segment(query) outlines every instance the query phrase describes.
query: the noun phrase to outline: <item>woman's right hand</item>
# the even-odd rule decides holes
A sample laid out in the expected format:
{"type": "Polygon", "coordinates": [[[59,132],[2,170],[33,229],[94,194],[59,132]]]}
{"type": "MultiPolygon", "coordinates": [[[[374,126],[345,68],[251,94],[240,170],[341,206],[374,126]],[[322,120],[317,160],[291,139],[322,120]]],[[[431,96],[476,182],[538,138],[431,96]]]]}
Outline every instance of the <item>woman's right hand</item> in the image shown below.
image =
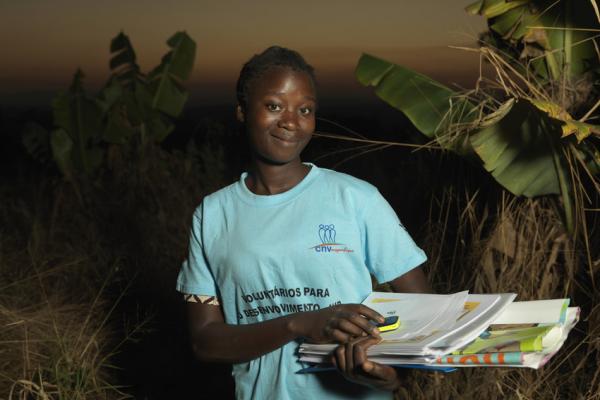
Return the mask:
{"type": "Polygon", "coordinates": [[[292,314],[292,328],[298,335],[305,338],[309,341],[315,343],[327,343],[334,342],[342,344],[348,342],[354,338],[368,335],[376,337],[380,336],[379,330],[369,321],[383,322],[384,318],[377,312],[370,308],[360,304],[342,304],[314,311],[292,314]]]}

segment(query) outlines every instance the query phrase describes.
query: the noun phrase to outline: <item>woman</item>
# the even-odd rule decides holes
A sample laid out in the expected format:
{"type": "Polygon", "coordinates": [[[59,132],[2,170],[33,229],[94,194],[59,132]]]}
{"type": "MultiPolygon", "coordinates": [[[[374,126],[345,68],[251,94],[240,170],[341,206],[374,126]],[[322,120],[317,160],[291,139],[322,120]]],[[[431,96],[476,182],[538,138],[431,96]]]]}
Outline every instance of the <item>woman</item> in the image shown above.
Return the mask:
{"type": "Polygon", "coordinates": [[[189,255],[179,274],[177,288],[187,300],[192,346],[196,357],[204,361],[232,363],[237,399],[275,399],[388,398],[400,382],[393,368],[366,361],[365,350],[379,340],[379,332],[370,321],[383,321],[383,316],[359,303],[371,292],[371,273],[381,282],[389,282],[395,291],[428,291],[426,280],[419,266],[426,258],[407,233],[389,205],[372,185],[347,175],[302,162],[300,156],[314,132],[317,102],[313,70],[297,52],[272,46],[244,65],[237,84],[237,118],[244,126],[251,153],[249,171],[237,182],[206,197],[194,214],[189,255]],[[341,343],[332,359],[342,374],[295,374],[302,366],[295,353],[300,340],[341,343]]]}

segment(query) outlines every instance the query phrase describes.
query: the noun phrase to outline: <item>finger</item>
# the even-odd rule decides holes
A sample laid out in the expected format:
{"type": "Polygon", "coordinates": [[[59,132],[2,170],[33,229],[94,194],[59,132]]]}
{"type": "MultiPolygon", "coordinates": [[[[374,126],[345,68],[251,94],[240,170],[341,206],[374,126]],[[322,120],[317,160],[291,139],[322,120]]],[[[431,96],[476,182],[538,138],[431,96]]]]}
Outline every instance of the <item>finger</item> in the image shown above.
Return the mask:
{"type": "Polygon", "coordinates": [[[379,313],[371,308],[361,304],[344,304],[346,305],[337,306],[336,313],[340,314],[341,313],[352,313],[359,314],[366,318],[378,322],[383,322],[385,318],[379,313]]]}
{"type": "Polygon", "coordinates": [[[358,310],[356,311],[367,318],[380,323],[384,321],[385,319],[381,314],[374,310],[366,306],[361,304],[362,305],[358,305],[358,310]]]}
{"type": "Polygon", "coordinates": [[[357,373],[362,373],[360,366],[366,359],[366,349],[380,340],[372,337],[359,337],[352,340],[345,345],[345,350],[346,370],[347,374],[353,377],[356,377],[357,373]]]}
{"type": "Polygon", "coordinates": [[[345,372],[346,367],[345,354],[345,347],[346,346],[342,345],[336,348],[333,354],[334,354],[334,360],[335,358],[334,364],[337,366],[340,371],[345,372]]]}
{"type": "Polygon", "coordinates": [[[365,373],[369,375],[373,378],[393,384],[397,381],[397,375],[395,370],[391,367],[370,361],[367,361],[362,364],[362,368],[365,373]]]}
{"type": "Polygon", "coordinates": [[[353,347],[353,361],[356,366],[360,366],[369,360],[367,358],[367,349],[372,346],[376,344],[381,342],[381,338],[367,337],[362,340],[356,342],[353,347]]]}
{"type": "Polygon", "coordinates": [[[353,358],[354,350],[353,350],[355,339],[354,339],[345,344],[344,349],[345,347],[345,372],[348,376],[353,377],[354,377],[355,370],[355,366],[353,358]]]}
{"type": "MultiPolygon", "coordinates": [[[[355,337],[359,336],[363,336],[365,332],[363,328],[359,326],[347,319],[340,319],[338,323],[338,329],[355,337]]],[[[364,318],[360,317],[356,318],[360,318],[364,320],[364,318]]]]}
{"type": "Polygon", "coordinates": [[[357,314],[351,314],[345,319],[360,328],[360,330],[365,332],[367,334],[372,336],[379,337],[380,333],[376,326],[373,324],[366,318],[361,315],[357,314]]]}
{"type": "Polygon", "coordinates": [[[333,329],[331,332],[331,338],[336,342],[342,344],[348,343],[353,337],[349,334],[338,329],[333,329]]]}

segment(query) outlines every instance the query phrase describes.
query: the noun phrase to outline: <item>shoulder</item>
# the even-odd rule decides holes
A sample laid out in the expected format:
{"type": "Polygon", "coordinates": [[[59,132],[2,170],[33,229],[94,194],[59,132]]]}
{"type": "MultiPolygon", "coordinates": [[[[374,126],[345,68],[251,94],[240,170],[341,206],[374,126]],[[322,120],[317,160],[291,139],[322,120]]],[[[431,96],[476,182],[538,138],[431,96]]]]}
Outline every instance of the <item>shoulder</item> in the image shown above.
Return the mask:
{"type": "Polygon", "coordinates": [[[378,189],[373,185],[368,182],[345,173],[339,172],[324,168],[320,168],[322,183],[326,183],[330,187],[335,190],[351,196],[367,199],[374,195],[376,193],[378,193],[378,189]]]}
{"type": "Polygon", "coordinates": [[[234,190],[237,182],[231,184],[205,196],[202,201],[197,207],[194,213],[195,216],[202,219],[209,215],[213,215],[218,212],[227,208],[234,200],[234,190]]]}
{"type": "Polygon", "coordinates": [[[206,196],[203,201],[214,202],[226,201],[230,199],[234,194],[235,186],[240,182],[236,181],[206,196]]]}

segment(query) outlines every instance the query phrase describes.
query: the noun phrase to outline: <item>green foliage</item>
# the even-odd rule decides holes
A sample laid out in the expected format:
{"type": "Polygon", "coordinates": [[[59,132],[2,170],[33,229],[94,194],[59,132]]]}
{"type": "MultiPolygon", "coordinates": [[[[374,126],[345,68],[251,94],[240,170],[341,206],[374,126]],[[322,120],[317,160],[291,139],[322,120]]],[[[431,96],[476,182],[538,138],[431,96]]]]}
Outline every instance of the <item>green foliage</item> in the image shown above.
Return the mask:
{"type": "Polygon", "coordinates": [[[430,139],[435,139],[443,148],[455,150],[463,154],[469,152],[468,142],[454,140],[448,131],[454,122],[459,121],[471,122],[474,118],[474,106],[465,97],[428,77],[404,67],[392,64],[381,59],[368,55],[363,55],[357,65],[355,74],[360,83],[366,86],[374,86],[376,94],[389,104],[403,112],[419,130],[430,139]]]}
{"type": "Polygon", "coordinates": [[[49,174],[43,171],[32,179],[0,181],[0,261],[0,400],[112,400],[130,398],[191,398],[179,394],[197,392],[197,381],[180,379],[187,374],[206,377],[218,387],[228,389],[229,373],[219,378],[213,367],[204,369],[191,362],[183,341],[183,325],[180,296],[172,289],[181,260],[185,257],[192,214],[204,195],[230,182],[230,178],[221,174],[228,164],[222,158],[225,145],[220,140],[230,134],[221,126],[216,126],[209,131],[203,127],[192,152],[171,152],[151,143],[141,152],[133,146],[123,147],[112,162],[117,164],[112,174],[100,174],[86,193],[86,204],[81,204],[76,185],[66,181],[48,184],[49,174]],[[160,352],[146,351],[157,343],[162,343],[160,352]]]}
{"type": "Polygon", "coordinates": [[[475,151],[484,163],[484,168],[493,175],[496,180],[514,194],[529,197],[560,193],[559,171],[565,172],[566,166],[561,162],[560,145],[560,126],[549,118],[541,111],[524,99],[518,100],[510,99],[494,113],[488,116],[479,129],[470,136],[470,141],[475,151]]]}
{"type": "Polygon", "coordinates": [[[389,104],[403,112],[422,133],[442,147],[463,155],[476,154],[487,171],[505,188],[515,195],[531,197],[560,193],[567,227],[571,233],[575,230],[574,216],[583,211],[580,203],[577,213],[573,207],[574,198],[583,199],[577,170],[580,166],[591,179],[596,190],[600,190],[596,177],[600,168],[599,142],[600,127],[587,122],[600,107],[597,97],[599,85],[593,78],[600,70],[600,56],[593,41],[598,31],[592,1],[552,0],[480,0],[466,7],[468,13],[487,17],[490,31],[483,35],[483,46],[478,51],[483,58],[491,63],[497,77],[491,83],[481,76],[477,89],[471,92],[456,92],[421,74],[369,55],[362,55],[356,69],[356,77],[362,84],[374,86],[376,94],[389,104]]]}
{"type": "Polygon", "coordinates": [[[35,156],[44,152],[40,148],[45,143],[49,143],[54,161],[65,176],[71,180],[79,176],[89,177],[94,174],[105,160],[105,150],[108,145],[126,145],[135,141],[142,144],[161,142],[174,130],[173,119],[180,115],[189,96],[182,84],[188,79],[192,71],[195,55],[195,42],[184,32],[177,32],[167,42],[171,49],[162,59],[161,63],[146,76],[141,72],[136,60],[135,52],[127,36],[121,32],[111,42],[111,55],[110,66],[112,73],[106,85],[96,97],[89,97],[83,89],[83,74],[79,69],[75,74],[71,86],[67,91],[59,93],[52,103],[53,110],[54,130],[49,134],[38,125],[29,125],[24,132],[23,140],[29,152],[35,156]]]}
{"type": "Polygon", "coordinates": [[[148,74],[148,78],[153,96],[151,105],[153,109],[159,110],[173,117],[179,116],[187,99],[188,95],[179,83],[188,79],[192,69],[195,51],[195,44],[184,32],[178,32],[169,39],[167,43],[173,49],[162,58],[161,64],[148,74]]]}
{"type": "Polygon", "coordinates": [[[535,196],[561,193],[557,169],[564,169],[564,162],[555,162],[556,157],[562,158],[557,149],[560,134],[560,126],[541,111],[525,100],[518,101],[510,100],[495,112],[482,119],[477,119],[480,110],[466,97],[420,74],[369,55],[363,55],[359,61],[356,71],[357,78],[362,84],[375,86],[375,93],[389,104],[403,112],[424,135],[437,141],[443,148],[454,150],[463,155],[475,152],[482,161],[484,166],[500,184],[516,195],[535,196]]]}
{"type": "MultiPolygon", "coordinates": [[[[452,91],[440,84],[406,68],[395,65],[368,55],[363,55],[359,61],[356,71],[357,78],[362,84],[375,86],[377,95],[389,104],[405,113],[417,128],[428,137],[433,139],[443,147],[465,155],[475,152],[482,162],[484,167],[501,185],[514,194],[530,197],[552,194],[562,194],[566,221],[569,231],[573,229],[571,191],[568,176],[568,163],[564,150],[572,146],[582,154],[587,154],[586,162],[597,166],[600,162],[594,143],[587,141],[576,144],[568,138],[561,140],[561,121],[552,117],[525,99],[510,99],[494,112],[482,118],[477,118],[483,111],[483,106],[477,107],[463,95],[452,91]]],[[[591,172],[598,168],[589,168],[591,172]]]]}
{"type": "Polygon", "coordinates": [[[508,53],[516,60],[520,60],[531,64],[530,71],[542,79],[558,80],[564,72],[571,78],[576,78],[592,70],[598,71],[599,62],[593,40],[598,33],[589,28],[599,28],[591,1],[585,0],[512,0],[479,0],[465,8],[470,15],[482,15],[487,19],[490,30],[483,38],[487,43],[508,53]]]}
{"type": "Polygon", "coordinates": [[[172,50],[162,58],[161,63],[146,76],[141,73],[136,61],[135,53],[127,36],[121,33],[111,42],[112,57],[110,63],[112,74],[111,80],[101,94],[102,104],[107,113],[108,122],[104,140],[110,143],[121,144],[127,142],[134,134],[139,134],[142,142],[160,142],[172,132],[174,125],[171,119],[180,115],[189,96],[181,84],[190,77],[195,55],[195,42],[184,32],[178,32],[167,41],[172,50]]]}
{"type": "Polygon", "coordinates": [[[83,73],[79,69],[75,75],[71,86],[68,91],[59,93],[53,102],[52,106],[55,129],[51,133],[51,147],[54,158],[61,171],[67,176],[71,176],[75,171],[79,171],[88,176],[94,173],[101,163],[103,158],[103,150],[101,146],[102,122],[102,115],[101,110],[95,100],[86,96],[83,87],[83,73]]]}

